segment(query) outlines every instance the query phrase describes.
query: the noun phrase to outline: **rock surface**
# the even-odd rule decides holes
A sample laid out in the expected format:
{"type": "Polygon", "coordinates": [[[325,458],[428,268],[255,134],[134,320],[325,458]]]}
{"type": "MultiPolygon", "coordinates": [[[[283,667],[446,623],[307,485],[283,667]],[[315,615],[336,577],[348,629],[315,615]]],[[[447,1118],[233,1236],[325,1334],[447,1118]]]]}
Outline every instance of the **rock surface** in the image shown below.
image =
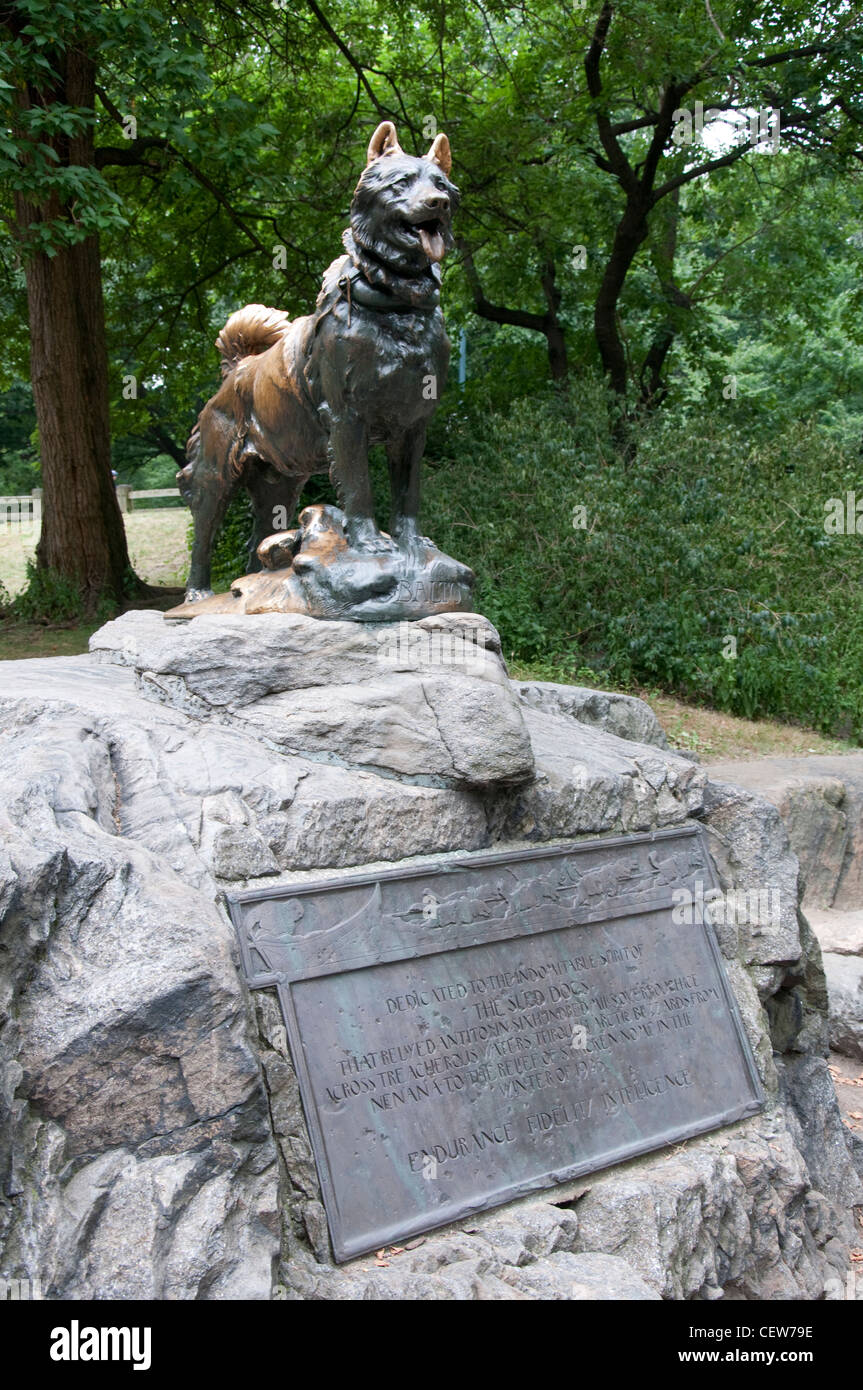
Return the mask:
{"type": "Polygon", "coordinates": [[[856,911],[838,911],[831,909],[808,907],[806,914],[819,941],[823,951],[843,955],[863,956],[863,908],[856,911]]]}
{"type": "Polygon", "coordinates": [[[801,877],[805,887],[803,907],[822,948],[828,987],[829,1033],[832,1046],[845,1055],[863,1058],[863,995],[859,995],[856,982],[860,971],[843,957],[863,957],[863,756],[856,754],[764,759],[751,763],[723,763],[711,766],[711,774],[738,782],[772,802],[779,811],[800,864],[801,877]]]}
{"type": "Polygon", "coordinates": [[[213,716],[283,751],[355,769],[369,769],[460,786],[514,784],[531,779],[534,768],[529,737],[507,676],[496,632],[486,620],[474,614],[448,614],[392,625],[327,622],[296,614],[202,617],[190,622],[168,622],[159,612],[131,612],[103,627],[91,640],[91,651],[105,660],[133,668],[141,694],[212,722],[213,716]]]}
{"type": "Polygon", "coordinates": [[[545,682],[518,682],[513,684],[524,705],[556,715],[567,716],[581,723],[631,741],[654,745],[664,750],[668,747],[667,738],[654,712],[645,702],[627,695],[597,691],[589,688],[545,682]]]}
{"type": "Polygon", "coordinates": [[[829,1017],[830,1046],[842,1054],[863,1060],[863,960],[858,956],[839,955],[825,952],[823,958],[830,1004],[829,1017]]]}
{"type": "Polygon", "coordinates": [[[794,853],[799,857],[802,878],[805,885],[804,908],[832,908],[842,911],[859,911],[863,902],[863,754],[853,754],[763,758],[750,762],[725,761],[712,765],[709,772],[715,779],[740,784],[776,805],[785,820],[794,853]]]}
{"type": "MultiPolygon", "coordinates": [[[[2,1066],[0,1269],[6,1277],[39,1278],[49,1298],[513,1299],[811,1298],[844,1296],[853,1230],[849,1208],[863,1199],[826,1066],[826,993],[818,943],[797,911],[797,865],[776,810],[748,791],[707,780],[704,769],[651,743],[624,740],[610,700],[611,732],[580,720],[543,700],[521,704],[537,778],[517,785],[409,781],[392,769],[322,761],[319,747],[298,752],[263,733],[248,713],[278,694],[322,689],[349,664],[352,684],[367,691],[379,678],[374,635],[350,623],[315,652],[299,632],[247,617],[239,640],[184,626],[185,657],[154,614],[97,633],[99,656],[1,663],[0,684],[2,859],[0,863],[0,1062],[2,1066]],[[723,889],[775,888],[781,907],[761,929],[735,908],[718,927],[719,941],[768,1099],[762,1115],[433,1233],[396,1254],[333,1266],[318,1180],[277,1002],[270,991],[246,992],[238,977],[231,929],[217,901],[220,891],[296,880],[306,874],[496,845],[656,828],[696,819],[706,825],[723,889]]],[[[471,704],[472,677],[458,676],[435,698],[466,726],[491,717],[471,704]]],[[[511,700],[497,658],[477,683],[511,700]]],[[[405,679],[434,679],[410,667],[405,679]]]]}

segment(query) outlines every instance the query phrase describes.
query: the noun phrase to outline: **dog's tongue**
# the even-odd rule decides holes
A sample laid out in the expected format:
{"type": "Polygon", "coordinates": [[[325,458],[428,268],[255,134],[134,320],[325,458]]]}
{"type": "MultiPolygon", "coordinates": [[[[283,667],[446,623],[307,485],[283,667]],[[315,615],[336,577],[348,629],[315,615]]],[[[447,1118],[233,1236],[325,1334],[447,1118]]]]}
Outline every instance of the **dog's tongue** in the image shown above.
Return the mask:
{"type": "Polygon", "coordinates": [[[445,245],[443,236],[439,231],[431,232],[421,225],[418,230],[421,243],[424,253],[431,263],[443,261],[445,253],[445,245]]]}

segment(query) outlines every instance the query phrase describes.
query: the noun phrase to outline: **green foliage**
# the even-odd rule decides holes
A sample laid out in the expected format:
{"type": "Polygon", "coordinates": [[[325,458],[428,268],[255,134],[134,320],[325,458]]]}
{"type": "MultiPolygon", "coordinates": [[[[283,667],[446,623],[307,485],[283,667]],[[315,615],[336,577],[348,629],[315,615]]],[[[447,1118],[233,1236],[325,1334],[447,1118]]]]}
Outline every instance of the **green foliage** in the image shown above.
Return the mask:
{"type": "Polygon", "coordinates": [[[611,450],[602,387],[588,379],[569,394],[519,401],[507,412],[452,415],[436,437],[427,477],[424,521],[441,547],[474,567],[479,579],[477,605],[500,629],[507,651],[519,662],[544,662],[559,678],[577,679],[585,666],[613,684],[651,684],[747,717],[773,716],[863,740],[863,535],[827,535],[824,528],[826,502],[856,488],[863,504],[863,470],[858,459],[821,428],[799,423],[779,431],[743,432],[735,421],[735,402],[712,411],[660,416],[642,427],[638,467],[626,469],[611,450]]]}
{"type": "MultiPolygon", "coordinates": [[[[120,605],[104,595],[93,611],[88,611],[79,586],[65,576],[37,566],[31,559],[27,564],[27,584],[24,590],[12,600],[4,586],[0,583],[0,618],[18,623],[53,625],[73,624],[88,619],[98,624],[103,623],[115,616],[120,605]]],[[[127,595],[133,594],[137,578],[131,569],[126,574],[125,591],[127,595]]]]}
{"type": "MultiPolygon", "coordinates": [[[[176,488],[177,461],[167,454],[155,452],[152,444],[146,439],[128,436],[113,440],[112,448],[112,465],[118,475],[117,482],[132,485],[135,490],[176,488]]],[[[157,499],[160,506],[166,505],[168,499],[157,499]]],[[[136,508],[141,504],[136,502],[136,508]]]]}
{"type": "Polygon", "coordinates": [[[32,442],[36,424],[30,387],[22,382],[16,382],[5,392],[0,394],[0,495],[7,496],[26,495],[39,486],[41,473],[37,446],[32,442]]]}
{"type": "MultiPolygon", "coordinates": [[[[213,547],[212,564],[212,583],[216,592],[226,591],[233,580],[248,572],[249,544],[253,529],[253,514],[250,500],[246,491],[240,491],[233,499],[213,547]]],[[[189,539],[191,545],[192,525],[190,520],[189,539]]]]}
{"type": "MultiPolygon", "coordinates": [[[[0,229],[14,228],[17,197],[40,208],[23,241],[0,230],[0,492],[28,492],[38,481],[32,410],[18,383],[28,369],[25,257],[99,233],[107,314],[114,467],[137,488],[173,486],[178,447],[219,380],[214,337],[232,310],[252,300],[307,313],[338,243],[370,131],[384,115],[396,120],[405,149],[428,148],[428,120],[451,135],[460,189],[459,251],[446,262],[443,300],[456,354],[460,329],[467,331],[467,389],[450,382],[429,440],[425,522],[439,544],[477,569],[480,605],[500,627],[511,654],[552,676],[656,684],[743,714],[771,713],[861,735],[861,537],[824,535],[823,502],[863,484],[856,449],[863,430],[863,241],[860,234],[860,174],[847,166],[860,141],[859,28],[852,6],[828,14],[812,0],[765,9],[715,0],[710,11],[659,0],[616,8],[601,66],[602,96],[588,97],[583,64],[597,10],[536,0],[517,6],[329,0],[325,18],[298,0],[211,6],[153,0],[18,0],[0,50],[0,229]],[[681,187],[679,205],[661,198],[618,302],[633,381],[658,328],[672,329],[666,407],[637,425],[638,464],[626,471],[611,444],[613,407],[586,365],[596,361],[592,310],[621,215],[621,187],[598,147],[597,112],[607,110],[633,165],[645,158],[652,131],[639,118],[657,108],[669,77],[701,74],[685,100],[711,106],[732,93],[743,110],[776,101],[791,134],[775,155],[746,151],[738,164],[681,187]],[[487,303],[541,319],[556,301],[575,382],[568,396],[550,390],[543,333],[477,317],[477,288],[487,303]],[[49,99],[70,44],[95,55],[99,95],[92,110],[49,99]],[[762,69],[763,55],[811,45],[817,54],[762,69]],[[93,134],[96,163],[77,164],[69,146],[93,134]],[[721,397],[728,376],[737,378],[737,400],[721,397]],[[136,144],[121,126],[133,112],[138,140],[136,144]],[[736,659],[721,655],[728,637],[737,639],[736,659]],[[827,52],[839,32],[846,50],[827,52]]],[[[244,495],[234,502],[217,543],[213,579],[219,589],[245,571],[252,513],[244,495]]],[[[26,601],[38,615],[71,613],[75,600],[53,577],[35,571],[26,601]]],[[[667,143],[661,154],[658,187],[712,153],[667,143]]],[[[375,494],[386,526],[386,469],[375,455],[375,494]]],[[[304,501],[329,499],[327,482],[314,479],[304,501]]]]}
{"type": "MultiPolygon", "coordinates": [[[[797,420],[774,430],[766,413],[755,423],[745,402],[661,412],[640,425],[637,466],[627,468],[613,452],[605,387],[588,374],[567,393],[548,388],[502,409],[453,388],[431,431],[425,472],[424,525],[441,548],[472,566],[478,576],[477,607],[499,628],[509,657],[539,678],[618,686],[649,685],[747,717],[772,716],[863,742],[863,532],[837,536],[825,532],[826,503],[856,490],[863,511],[863,464],[828,427],[797,420]]],[[[222,589],[246,569],[251,510],[244,494],[234,502],[215,549],[214,584],[222,589]]],[[[381,451],[374,451],[373,478],[379,525],[387,525],[388,485],[381,451]]],[[[323,500],[327,483],[315,479],[303,501],[323,500]]]]}
{"type": "Polygon", "coordinates": [[[33,560],[27,563],[27,588],[11,602],[6,594],[2,595],[2,616],[24,622],[58,622],[80,620],[84,618],[84,604],[79,588],[63,576],[37,567],[33,560]]]}

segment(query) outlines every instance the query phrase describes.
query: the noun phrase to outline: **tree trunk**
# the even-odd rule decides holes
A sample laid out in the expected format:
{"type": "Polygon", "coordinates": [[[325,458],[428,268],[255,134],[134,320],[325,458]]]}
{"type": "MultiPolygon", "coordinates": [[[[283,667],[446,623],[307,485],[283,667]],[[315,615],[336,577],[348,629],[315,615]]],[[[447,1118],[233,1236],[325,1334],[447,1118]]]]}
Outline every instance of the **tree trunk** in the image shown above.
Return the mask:
{"type": "Polygon", "coordinates": [[[664,399],[668,389],[663,376],[666,359],[675,340],[681,310],[691,310],[691,302],[686,294],[677,287],[674,276],[680,209],[680,190],[676,188],[664,202],[665,231],[656,253],[656,267],[666,308],[665,316],[656,328],[640,372],[641,408],[648,413],[655,410],[664,399]]]}
{"type": "Polygon", "coordinates": [[[556,381],[564,381],[568,374],[568,360],[564,332],[558,318],[561,302],[561,293],[556,284],[556,268],[553,260],[548,259],[544,265],[541,280],[548,307],[544,320],[544,332],[546,337],[551,377],[556,381]]]}
{"type": "Polygon", "coordinates": [[[664,399],[667,389],[663,377],[663,371],[666,359],[675,339],[675,327],[667,319],[656,331],[644,359],[640,376],[641,386],[641,407],[648,412],[656,409],[664,399]]]}
{"type": "MultiPolygon", "coordinates": [[[[39,205],[19,196],[16,200],[16,218],[25,262],[31,341],[31,371],[42,463],[43,512],[41,537],[36,551],[37,567],[61,574],[81,591],[87,612],[93,612],[102,598],[120,600],[136,578],[131,574],[125,532],[111,474],[108,369],[99,243],[95,234],[70,246],[60,246],[52,257],[28,247],[31,225],[75,216],[72,208],[62,206],[53,195],[39,205]]],[[[94,107],[95,63],[81,50],[69,49],[54,58],[61,79],[50,92],[30,93],[25,100],[60,101],[76,107],[94,107]]],[[[87,133],[54,141],[60,160],[71,165],[93,164],[92,128],[87,133]]]]}
{"type": "Polygon", "coordinates": [[[630,198],[616,231],[611,253],[604,272],[594,309],[595,336],[603,366],[614,392],[621,397],[627,394],[627,366],[625,353],[617,322],[617,307],[626,277],[638,250],[648,234],[647,207],[630,198]]]}
{"type": "Polygon", "coordinates": [[[546,335],[550,370],[553,381],[564,381],[568,374],[568,362],[565,338],[563,330],[558,323],[548,325],[546,335]]]}
{"type": "Polygon", "coordinates": [[[42,463],[43,512],[41,537],[36,551],[38,567],[59,573],[76,584],[91,612],[103,596],[121,599],[129,565],[125,532],[111,474],[107,359],[98,243],[94,237],[49,256],[39,253],[29,261],[26,270],[31,336],[31,368],[42,463]]]}

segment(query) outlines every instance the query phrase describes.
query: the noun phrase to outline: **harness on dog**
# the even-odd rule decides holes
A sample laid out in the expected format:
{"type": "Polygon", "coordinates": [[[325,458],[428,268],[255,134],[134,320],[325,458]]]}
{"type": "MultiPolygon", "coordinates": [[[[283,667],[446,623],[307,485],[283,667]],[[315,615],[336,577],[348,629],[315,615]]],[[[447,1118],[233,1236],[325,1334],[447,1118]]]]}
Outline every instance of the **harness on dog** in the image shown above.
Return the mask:
{"type": "Polygon", "coordinates": [[[348,307],[348,323],[350,326],[353,299],[363,307],[378,312],[429,313],[434,311],[436,304],[417,304],[401,300],[392,293],[375,287],[364,276],[359,266],[353,264],[342,274],[337,282],[341,293],[339,297],[346,298],[348,307]]]}
{"type": "Polygon", "coordinates": [[[343,292],[374,311],[431,313],[438,307],[440,299],[440,270],[438,264],[430,264],[425,272],[410,274],[384,262],[368,248],[357,242],[350,228],[343,233],[342,241],[351,263],[342,270],[342,277],[350,281],[343,288],[343,292]]]}

